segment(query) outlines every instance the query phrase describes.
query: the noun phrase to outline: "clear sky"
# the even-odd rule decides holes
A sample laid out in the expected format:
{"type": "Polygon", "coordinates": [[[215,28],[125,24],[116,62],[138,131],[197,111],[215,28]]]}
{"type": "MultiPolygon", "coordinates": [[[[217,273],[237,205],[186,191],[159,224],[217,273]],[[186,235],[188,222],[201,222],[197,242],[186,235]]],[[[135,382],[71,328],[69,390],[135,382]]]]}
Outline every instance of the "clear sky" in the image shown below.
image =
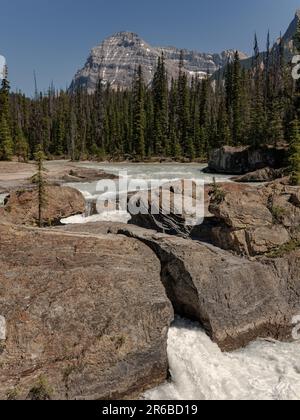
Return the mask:
{"type": "Polygon", "coordinates": [[[57,88],[66,88],[78,68],[82,67],[92,47],[98,44],[106,37],[116,32],[125,30],[136,32],[152,45],[174,45],[181,48],[194,49],[203,52],[218,52],[222,50],[232,48],[251,53],[254,32],[257,31],[262,46],[264,48],[267,30],[271,30],[271,36],[274,40],[282,30],[283,33],[292,19],[296,9],[300,7],[300,0],[136,0],[0,0],[0,53],[6,57],[9,68],[9,75],[13,89],[19,88],[29,94],[33,93],[33,71],[36,71],[39,89],[46,90],[52,80],[57,88]]]}

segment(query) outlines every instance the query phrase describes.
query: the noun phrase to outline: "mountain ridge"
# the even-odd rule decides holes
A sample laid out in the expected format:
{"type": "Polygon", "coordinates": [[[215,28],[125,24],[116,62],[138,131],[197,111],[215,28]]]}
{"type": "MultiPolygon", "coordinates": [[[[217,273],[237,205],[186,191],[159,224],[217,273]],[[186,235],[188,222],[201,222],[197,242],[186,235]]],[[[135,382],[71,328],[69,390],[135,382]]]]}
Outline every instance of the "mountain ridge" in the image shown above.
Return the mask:
{"type": "MultiPolygon", "coordinates": [[[[184,68],[190,78],[197,76],[202,78],[208,75],[214,75],[214,79],[219,77],[228,61],[232,59],[237,50],[231,49],[225,50],[220,53],[205,53],[187,49],[182,49],[172,46],[152,46],[141,38],[137,33],[128,31],[119,31],[103,40],[100,44],[92,49],[88,58],[85,64],[76,74],[70,86],[70,90],[74,90],[79,87],[83,87],[87,89],[90,94],[94,91],[99,79],[103,80],[105,84],[109,83],[114,88],[125,89],[131,87],[133,78],[137,67],[141,65],[143,69],[145,82],[148,86],[153,79],[156,66],[158,59],[162,52],[164,52],[166,68],[169,78],[176,78],[178,74],[178,64],[181,52],[183,52],[184,60],[184,68]]],[[[287,60],[291,59],[295,52],[293,38],[300,20],[300,8],[296,10],[294,17],[283,36],[278,38],[273,45],[271,49],[271,53],[277,53],[279,46],[281,38],[283,43],[284,54],[287,60]]],[[[250,68],[254,59],[239,51],[241,62],[245,68],[250,68]]],[[[262,60],[265,56],[266,52],[262,50],[261,54],[262,60]]]]}
{"type": "MultiPolygon", "coordinates": [[[[143,66],[144,76],[146,84],[150,84],[153,78],[158,58],[162,52],[164,53],[167,72],[170,78],[178,76],[178,64],[181,51],[183,52],[184,60],[184,67],[190,78],[193,76],[205,77],[208,73],[212,74],[224,66],[227,61],[233,57],[235,50],[226,50],[219,53],[202,53],[194,50],[182,49],[171,46],[152,46],[140,37],[137,33],[128,31],[120,31],[104,39],[102,43],[92,49],[84,67],[77,72],[72,82],[70,89],[73,90],[79,87],[86,87],[91,94],[94,90],[98,80],[102,79],[104,83],[108,83],[114,88],[118,87],[122,89],[127,88],[131,86],[134,73],[138,65],[143,66]]],[[[241,59],[246,58],[246,54],[240,52],[241,59]]]]}

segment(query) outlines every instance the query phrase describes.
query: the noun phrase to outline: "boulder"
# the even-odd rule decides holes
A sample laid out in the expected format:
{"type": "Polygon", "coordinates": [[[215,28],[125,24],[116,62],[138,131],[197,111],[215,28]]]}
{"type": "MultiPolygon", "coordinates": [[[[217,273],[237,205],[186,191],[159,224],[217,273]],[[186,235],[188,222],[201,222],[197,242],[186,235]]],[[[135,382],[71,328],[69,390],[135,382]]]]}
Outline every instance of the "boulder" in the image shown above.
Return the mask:
{"type": "MultiPolygon", "coordinates": [[[[42,210],[43,225],[55,225],[60,224],[60,220],[74,215],[85,213],[85,201],[83,195],[78,191],[69,187],[47,186],[45,192],[46,202],[42,210]]],[[[38,193],[37,189],[30,189],[11,193],[6,199],[4,208],[0,208],[0,221],[7,221],[15,224],[34,225],[38,224],[38,193]]]]}
{"type": "Polygon", "coordinates": [[[280,168],[287,165],[285,164],[288,160],[288,148],[286,147],[277,148],[271,147],[263,147],[258,149],[254,149],[247,146],[239,147],[224,146],[224,147],[215,150],[211,153],[207,169],[204,171],[211,173],[221,173],[226,174],[241,175],[267,167],[272,168],[280,168]]]}
{"type": "Polygon", "coordinates": [[[75,168],[61,174],[56,175],[56,177],[51,179],[53,181],[57,181],[74,183],[83,182],[92,182],[101,180],[106,179],[110,179],[114,180],[119,178],[113,174],[109,174],[101,170],[91,168],[87,168],[81,167],[83,168],[73,167],[75,168]]]}
{"type": "Polygon", "coordinates": [[[239,254],[246,255],[255,256],[270,252],[287,244],[292,240],[298,240],[299,235],[300,217],[300,209],[298,202],[299,187],[292,187],[281,182],[275,182],[259,188],[250,187],[242,189],[230,190],[220,186],[218,191],[212,194],[209,210],[214,216],[214,223],[210,225],[210,242],[215,245],[227,250],[231,250],[239,254]]]}
{"type": "Polygon", "coordinates": [[[247,190],[233,191],[224,190],[220,186],[220,190],[224,192],[224,196],[221,201],[213,197],[209,208],[211,213],[216,217],[224,222],[228,227],[236,229],[243,229],[248,227],[267,226],[272,226],[273,222],[273,217],[263,198],[256,188],[250,188],[247,190]]]}
{"type": "Polygon", "coordinates": [[[173,311],[160,279],[160,263],[152,251],[139,241],[121,236],[72,233],[62,231],[19,227],[1,224],[0,232],[0,399],[67,399],[71,400],[94,399],[118,399],[136,397],[145,390],[166,381],[168,368],[167,357],[167,335],[169,326],[173,319],[173,311]]]}
{"type": "Polygon", "coordinates": [[[145,244],[155,252],[161,263],[161,278],[176,313],[180,315],[200,322],[210,336],[224,352],[237,349],[260,337],[281,340],[292,340],[292,318],[300,313],[300,249],[283,258],[254,261],[236,256],[230,253],[210,245],[174,236],[170,236],[137,227],[119,224],[102,223],[80,226],[69,226],[63,229],[73,232],[84,232],[88,234],[118,233],[137,239],[145,244]]]}
{"type": "Polygon", "coordinates": [[[131,215],[131,219],[129,223],[148,229],[153,229],[161,233],[174,234],[184,237],[188,237],[194,224],[202,223],[205,212],[205,192],[202,186],[198,186],[195,182],[188,182],[186,186],[183,180],[165,183],[162,187],[153,190],[137,192],[130,195],[127,210],[131,215]],[[139,212],[134,212],[137,207],[139,212]]]}
{"type": "Polygon", "coordinates": [[[275,169],[267,167],[266,168],[260,169],[246,174],[238,177],[234,177],[232,180],[236,182],[245,183],[253,183],[270,182],[277,179],[282,178],[285,174],[286,171],[283,169],[275,169]]]}

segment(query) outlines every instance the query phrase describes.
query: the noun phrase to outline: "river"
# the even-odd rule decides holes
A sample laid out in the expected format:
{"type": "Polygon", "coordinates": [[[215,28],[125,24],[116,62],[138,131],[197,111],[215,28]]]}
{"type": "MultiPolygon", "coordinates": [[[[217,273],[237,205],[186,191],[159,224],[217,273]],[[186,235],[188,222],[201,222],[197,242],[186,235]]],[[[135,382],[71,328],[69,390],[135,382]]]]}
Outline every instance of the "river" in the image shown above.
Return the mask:
{"type": "Polygon", "coordinates": [[[148,400],[300,400],[300,342],[288,343],[282,343],[271,340],[257,340],[244,349],[229,353],[222,353],[216,344],[214,344],[201,328],[199,324],[178,318],[169,331],[168,348],[168,356],[171,376],[171,380],[163,385],[146,393],[143,397],[148,400]]]}
{"type": "MultiPolygon", "coordinates": [[[[229,353],[222,353],[216,344],[211,341],[199,324],[177,318],[169,331],[168,346],[168,352],[171,380],[161,386],[146,393],[143,397],[148,400],[294,400],[300,400],[300,342],[288,343],[282,343],[271,340],[257,340],[244,349],[229,353]]],[[[201,172],[205,165],[193,164],[88,164],[84,163],[85,166],[101,169],[111,174],[117,175],[121,172],[126,171],[128,179],[153,180],[155,185],[160,185],[171,180],[186,179],[200,180],[210,184],[215,176],[217,181],[229,181],[230,176],[210,175],[201,172]]],[[[128,222],[128,215],[111,212],[107,214],[88,217],[80,216],[69,219],[66,223],[78,223],[103,220],[128,222]]],[[[84,183],[72,185],[83,193],[87,199],[97,196],[97,183],[84,183]]]]}
{"type": "MultiPolygon", "coordinates": [[[[207,165],[194,163],[190,164],[170,163],[161,164],[129,163],[92,163],[82,163],[81,166],[102,170],[110,174],[119,176],[123,178],[127,178],[128,182],[138,183],[140,181],[147,181],[148,185],[154,188],[171,181],[182,180],[180,179],[191,180],[197,182],[212,183],[214,178],[219,182],[228,182],[232,176],[213,174],[206,174],[202,171],[207,165]]],[[[127,212],[113,211],[105,212],[99,215],[94,215],[90,216],[88,210],[86,215],[76,216],[61,221],[66,224],[75,224],[104,221],[121,222],[127,223],[131,217],[127,212]]],[[[91,183],[81,183],[67,184],[70,186],[80,190],[85,197],[88,203],[91,200],[96,200],[99,194],[97,190],[98,182],[91,183]]],[[[125,191],[118,191],[118,194],[125,191]]]]}

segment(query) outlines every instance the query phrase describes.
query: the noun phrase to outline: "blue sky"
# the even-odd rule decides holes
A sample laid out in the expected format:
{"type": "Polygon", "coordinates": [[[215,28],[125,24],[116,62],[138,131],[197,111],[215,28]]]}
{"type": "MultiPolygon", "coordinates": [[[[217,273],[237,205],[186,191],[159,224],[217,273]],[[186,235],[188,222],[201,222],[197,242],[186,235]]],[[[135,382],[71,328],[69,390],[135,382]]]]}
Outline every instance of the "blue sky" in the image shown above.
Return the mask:
{"type": "Polygon", "coordinates": [[[13,89],[19,88],[29,94],[33,93],[33,71],[36,70],[39,89],[45,90],[53,80],[55,86],[65,88],[70,82],[76,70],[83,65],[91,48],[99,43],[106,37],[117,31],[125,30],[137,32],[149,43],[155,45],[173,45],[183,48],[195,49],[204,52],[218,52],[232,47],[250,53],[253,42],[253,35],[256,30],[262,46],[265,46],[266,32],[270,29],[272,39],[276,38],[280,32],[285,30],[292,19],[296,9],[300,7],[300,0],[253,0],[249,1],[233,0],[112,0],[9,0],[0,0],[0,53],[6,57],[9,67],[9,75],[13,89]]]}

